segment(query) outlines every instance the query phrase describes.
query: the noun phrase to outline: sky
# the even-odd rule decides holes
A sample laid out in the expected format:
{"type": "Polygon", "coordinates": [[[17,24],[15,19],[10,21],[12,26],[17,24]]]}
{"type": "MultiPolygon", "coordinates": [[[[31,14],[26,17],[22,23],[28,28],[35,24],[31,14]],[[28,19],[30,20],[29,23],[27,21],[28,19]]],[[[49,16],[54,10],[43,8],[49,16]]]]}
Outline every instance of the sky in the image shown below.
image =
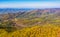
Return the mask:
{"type": "Polygon", "coordinates": [[[60,8],[60,0],[0,0],[0,8],[60,8]]]}

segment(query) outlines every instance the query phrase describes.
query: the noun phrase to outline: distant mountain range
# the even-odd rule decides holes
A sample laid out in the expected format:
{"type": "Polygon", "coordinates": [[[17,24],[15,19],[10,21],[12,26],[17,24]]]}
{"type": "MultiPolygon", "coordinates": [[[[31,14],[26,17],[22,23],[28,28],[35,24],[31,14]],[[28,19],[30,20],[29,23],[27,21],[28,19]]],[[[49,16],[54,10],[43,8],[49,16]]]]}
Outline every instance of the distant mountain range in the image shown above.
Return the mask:
{"type": "MultiPolygon", "coordinates": [[[[9,21],[13,20],[14,24],[17,26],[22,26],[20,27],[31,25],[33,25],[40,24],[38,25],[42,24],[40,23],[45,24],[45,22],[49,23],[47,22],[52,23],[56,21],[54,20],[60,20],[60,8],[52,8],[40,9],[19,9],[11,8],[7,8],[5,9],[0,9],[0,22],[3,22],[9,20],[9,21]],[[17,20],[17,21],[16,22],[16,20],[17,20]],[[41,22],[41,20],[42,20],[42,21],[41,22]]],[[[57,23],[58,25],[58,22],[57,23]]]]}
{"type": "Polygon", "coordinates": [[[60,15],[60,8],[46,8],[46,9],[25,9],[23,8],[23,9],[22,8],[21,9],[18,9],[18,8],[5,8],[5,9],[0,9],[0,18],[4,18],[4,17],[7,17],[7,18],[9,19],[9,18],[35,18],[35,17],[47,16],[51,14],[57,14],[57,15],[60,15]],[[10,17],[8,18],[8,17],[10,17]]]}
{"type": "MultiPolygon", "coordinates": [[[[20,12],[23,11],[21,12],[26,11],[32,10],[36,10],[38,9],[28,8],[0,8],[0,14],[3,13],[1,14],[6,13],[15,13],[20,12]]],[[[39,9],[42,10],[60,10],[60,8],[46,8],[44,9],[39,9]]]]}

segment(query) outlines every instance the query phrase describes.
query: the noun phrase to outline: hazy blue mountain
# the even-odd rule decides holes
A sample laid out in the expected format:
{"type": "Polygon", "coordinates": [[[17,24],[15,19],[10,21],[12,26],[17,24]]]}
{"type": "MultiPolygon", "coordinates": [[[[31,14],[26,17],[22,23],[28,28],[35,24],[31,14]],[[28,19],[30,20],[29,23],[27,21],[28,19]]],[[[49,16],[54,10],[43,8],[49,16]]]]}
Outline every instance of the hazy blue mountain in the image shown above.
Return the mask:
{"type": "Polygon", "coordinates": [[[60,8],[52,8],[40,9],[35,9],[27,8],[29,9],[25,8],[4,8],[0,9],[0,18],[5,16],[9,16],[9,18],[33,18],[38,17],[52,15],[50,14],[60,15],[60,8]]]}

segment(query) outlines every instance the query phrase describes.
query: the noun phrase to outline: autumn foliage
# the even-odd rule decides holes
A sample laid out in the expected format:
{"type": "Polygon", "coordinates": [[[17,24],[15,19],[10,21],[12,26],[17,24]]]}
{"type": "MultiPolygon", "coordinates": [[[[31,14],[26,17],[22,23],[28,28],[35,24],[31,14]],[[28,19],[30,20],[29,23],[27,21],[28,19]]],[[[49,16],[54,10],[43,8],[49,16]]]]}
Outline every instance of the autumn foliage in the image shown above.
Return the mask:
{"type": "Polygon", "coordinates": [[[45,25],[37,25],[32,27],[28,27],[18,30],[17,30],[13,32],[8,33],[8,32],[3,29],[0,29],[0,37],[60,37],[60,26],[51,24],[47,24],[45,25]]]}

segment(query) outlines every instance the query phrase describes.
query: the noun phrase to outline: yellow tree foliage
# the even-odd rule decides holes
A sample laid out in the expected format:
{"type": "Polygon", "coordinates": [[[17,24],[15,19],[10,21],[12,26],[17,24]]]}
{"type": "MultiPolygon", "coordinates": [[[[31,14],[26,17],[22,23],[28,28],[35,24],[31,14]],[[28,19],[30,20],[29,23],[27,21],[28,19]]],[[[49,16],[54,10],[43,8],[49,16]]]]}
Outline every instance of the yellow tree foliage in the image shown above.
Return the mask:
{"type": "Polygon", "coordinates": [[[34,26],[30,28],[25,28],[21,30],[18,30],[12,33],[12,36],[17,37],[60,37],[59,35],[60,33],[60,27],[56,25],[53,25],[49,24],[47,25],[35,26],[34,26]]]}
{"type": "Polygon", "coordinates": [[[60,26],[59,25],[47,24],[45,25],[38,25],[31,27],[27,27],[20,30],[17,30],[13,32],[9,33],[2,29],[1,31],[0,29],[0,37],[60,37],[60,26]]]}
{"type": "Polygon", "coordinates": [[[8,37],[8,33],[3,29],[0,29],[0,37],[8,37]]]}

